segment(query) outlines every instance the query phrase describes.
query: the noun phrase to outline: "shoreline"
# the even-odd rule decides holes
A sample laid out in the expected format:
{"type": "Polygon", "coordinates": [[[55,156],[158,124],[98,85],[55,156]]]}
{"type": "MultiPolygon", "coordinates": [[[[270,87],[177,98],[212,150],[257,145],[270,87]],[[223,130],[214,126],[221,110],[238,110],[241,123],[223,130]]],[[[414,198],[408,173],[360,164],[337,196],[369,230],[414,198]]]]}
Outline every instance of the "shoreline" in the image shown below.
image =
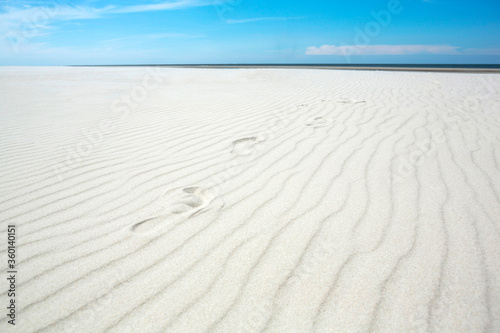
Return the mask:
{"type": "Polygon", "coordinates": [[[216,65],[157,65],[151,64],[153,65],[70,65],[70,67],[154,67],[177,68],[194,68],[217,69],[270,69],[314,69],[337,70],[349,70],[372,71],[395,71],[399,72],[403,71],[412,72],[434,72],[457,73],[474,73],[478,74],[482,73],[489,74],[496,74],[500,73],[500,68],[487,68],[475,67],[473,68],[457,67],[440,68],[436,67],[412,67],[368,66],[325,66],[303,65],[266,65],[268,64],[244,65],[240,64],[234,65],[228,65],[224,64],[216,65]]]}

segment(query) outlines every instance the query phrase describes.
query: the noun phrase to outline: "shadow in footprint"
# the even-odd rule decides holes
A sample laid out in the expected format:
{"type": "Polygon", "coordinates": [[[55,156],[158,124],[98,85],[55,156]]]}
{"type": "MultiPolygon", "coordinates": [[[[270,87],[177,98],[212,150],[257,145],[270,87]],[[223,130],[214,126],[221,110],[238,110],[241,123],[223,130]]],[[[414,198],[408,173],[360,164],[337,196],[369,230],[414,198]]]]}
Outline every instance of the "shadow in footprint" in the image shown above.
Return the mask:
{"type": "Polygon", "coordinates": [[[244,138],[236,140],[232,142],[232,148],[231,153],[237,155],[249,155],[255,152],[255,144],[259,141],[257,137],[246,137],[248,138],[244,138]]]}
{"type": "Polygon", "coordinates": [[[163,199],[164,203],[160,213],[158,215],[135,224],[131,228],[132,232],[140,234],[148,234],[159,230],[169,226],[175,225],[195,215],[200,214],[210,209],[219,210],[223,207],[222,199],[216,200],[217,198],[214,194],[200,187],[188,187],[184,188],[177,188],[169,191],[164,194],[163,199]]]}
{"type": "Polygon", "coordinates": [[[346,104],[354,104],[365,103],[365,101],[363,100],[356,100],[345,98],[340,98],[342,99],[337,99],[337,103],[346,104]]]}
{"type": "Polygon", "coordinates": [[[315,128],[319,128],[327,126],[333,122],[331,121],[333,120],[322,117],[315,117],[306,121],[306,126],[309,126],[315,128]]]}

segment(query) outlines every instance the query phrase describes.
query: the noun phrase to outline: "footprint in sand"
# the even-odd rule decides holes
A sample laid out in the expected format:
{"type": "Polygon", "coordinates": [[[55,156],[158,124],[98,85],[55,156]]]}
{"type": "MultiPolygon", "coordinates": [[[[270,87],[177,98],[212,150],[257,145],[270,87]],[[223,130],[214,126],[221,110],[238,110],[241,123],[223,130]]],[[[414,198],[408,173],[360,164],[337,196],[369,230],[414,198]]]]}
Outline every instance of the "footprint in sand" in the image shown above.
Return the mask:
{"type": "Polygon", "coordinates": [[[319,128],[327,126],[333,122],[333,120],[318,116],[320,117],[313,117],[306,121],[306,126],[309,126],[315,128],[319,128]]]}
{"type": "Polygon", "coordinates": [[[354,104],[365,103],[365,101],[363,100],[354,100],[346,98],[341,98],[336,100],[337,103],[346,104],[354,104]]]}
{"type": "Polygon", "coordinates": [[[135,224],[131,228],[132,232],[140,234],[148,234],[159,230],[167,226],[179,223],[195,215],[203,213],[209,210],[219,211],[224,205],[221,199],[217,197],[212,193],[200,187],[187,187],[185,188],[177,188],[166,192],[163,197],[164,203],[158,215],[154,216],[150,218],[135,224]]]}
{"type": "Polygon", "coordinates": [[[231,153],[237,155],[243,156],[245,155],[249,155],[255,152],[255,145],[260,142],[263,141],[256,137],[246,137],[248,138],[244,138],[236,140],[232,142],[232,148],[231,153]]]}
{"type": "Polygon", "coordinates": [[[297,109],[301,109],[305,108],[309,106],[309,104],[300,104],[296,106],[297,109]]]}

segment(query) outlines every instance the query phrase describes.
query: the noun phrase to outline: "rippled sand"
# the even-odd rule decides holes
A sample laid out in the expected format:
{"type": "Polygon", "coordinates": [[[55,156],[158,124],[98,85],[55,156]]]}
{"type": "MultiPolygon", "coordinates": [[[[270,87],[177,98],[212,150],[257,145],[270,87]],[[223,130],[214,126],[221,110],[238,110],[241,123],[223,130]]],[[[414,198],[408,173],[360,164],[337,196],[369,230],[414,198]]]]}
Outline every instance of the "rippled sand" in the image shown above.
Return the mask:
{"type": "MultiPolygon", "coordinates": [[[[16,329],[20,332],[370,332],[499,332],[500,322],[500,76],[493,74],[428,73],[283,69],[223,69],[0,67],[0,203],[1,239],[7,239],[6,224],[16,224],[18,248],[17,313],[16,329]]],[[[6,279],[0,284],[1,306],[8,304],[6,279]]],[[[6,243],[1,241],[2,271],[6,276],[6,243]]],[[[2,332],[8,325],[4,315],[0,322],[2,332]]]]}

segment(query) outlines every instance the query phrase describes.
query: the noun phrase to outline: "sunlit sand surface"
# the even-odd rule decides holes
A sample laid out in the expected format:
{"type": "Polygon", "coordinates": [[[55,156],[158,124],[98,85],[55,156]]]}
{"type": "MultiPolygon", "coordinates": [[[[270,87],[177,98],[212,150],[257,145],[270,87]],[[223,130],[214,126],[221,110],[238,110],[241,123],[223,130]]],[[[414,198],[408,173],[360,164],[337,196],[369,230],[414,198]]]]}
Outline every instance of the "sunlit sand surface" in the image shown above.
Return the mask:
{"type": "MultiPolygon", "coordinates": [[[[7,239],[6,224],[17,224],[18,282],[16,330],[24,332],[500,332],[500,77],[493,74],[306,70],[302,69],[219,69],[14,67],[0,69],[0,187],[1,238],[7,239]]],[[[2,307],[7,303],[7,283],[0,283],[2,307]]],[[[7,317],[1,317],[0,331],[6,331],[7,317]]],[[[6,263],[6,243],[2,240],[0,250],[6,263]]]]}

